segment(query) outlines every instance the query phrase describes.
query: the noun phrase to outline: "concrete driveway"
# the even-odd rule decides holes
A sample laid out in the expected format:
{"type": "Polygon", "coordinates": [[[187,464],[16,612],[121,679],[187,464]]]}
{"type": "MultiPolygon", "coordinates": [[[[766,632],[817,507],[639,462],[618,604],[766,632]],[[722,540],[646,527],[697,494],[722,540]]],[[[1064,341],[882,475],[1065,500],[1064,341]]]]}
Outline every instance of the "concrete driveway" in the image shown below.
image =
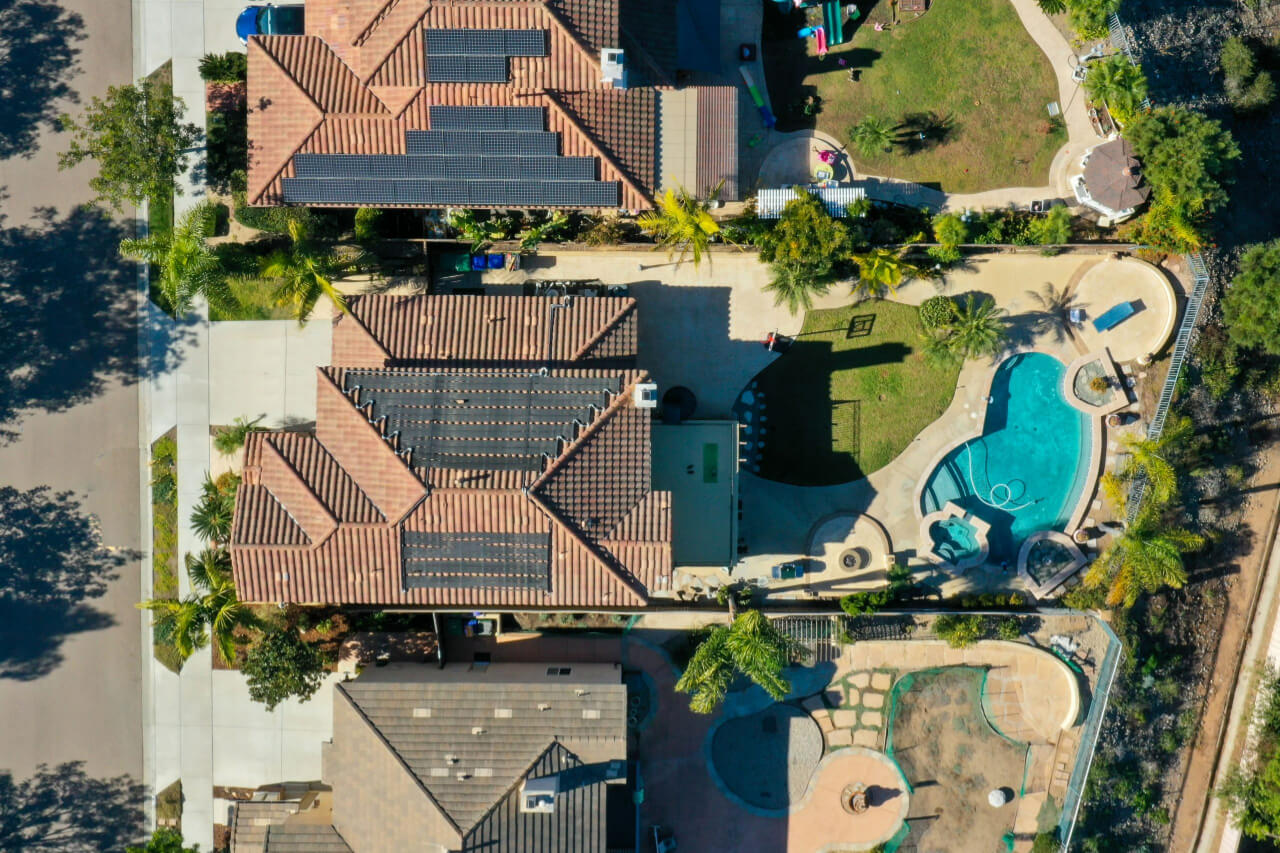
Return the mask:
{"type": "MultiPolygon", "coordinates": [[[[0,101],[0,187],[7,196],[0,211],[0,540],[0,698],[5,723],[0,732],[0,772],[25,781],[39,764],[81,761],[87,777],[116,782],[83,787],[76,809],[110,825],[115,838],[101,849],[118,849],[143,830],[140,792],[126,783],[143,778],[141,646],[143,625],[138,611],[140,530],[138,350],[134,269],[116,260],[115,244],[131,230],[128,221],[78,209],[91,195],[86,184],[94,165],[59,173],[55,157],[67,142],[49,128],[49,117],[75,108],[69,97],[84,101],[133,76],[130,0],[17,0],[0,6],[0,78],[16,82],[16,92],[0,101]]],[[[26,825],[34,838],[44,838],[66,814],[47,816],[35,809],[1,816],[26,825]]],[[[72,845],[72,837],[95,849],[100,842],[74,828],[58,845],[72,845]]]]}

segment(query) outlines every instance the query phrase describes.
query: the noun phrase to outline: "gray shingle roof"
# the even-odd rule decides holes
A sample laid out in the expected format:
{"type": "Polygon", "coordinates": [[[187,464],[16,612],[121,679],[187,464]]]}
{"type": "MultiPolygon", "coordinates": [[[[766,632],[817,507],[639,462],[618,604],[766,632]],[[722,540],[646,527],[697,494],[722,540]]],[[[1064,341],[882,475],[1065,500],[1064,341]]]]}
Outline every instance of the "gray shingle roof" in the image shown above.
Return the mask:
{"type": "Polygon", "coordinates": [[[231,836],[231,850],[235,853],[265,853],[267,834],[271,827],[281,824],[297,812],[298,805],[296,801],[246,801],[235,804],[231,836]]]}
{"type": "Polygon", "coordinates": [[[286,824],[270,827],[267,832],[266,853],[351,853],[351,849],[334,827],[327,825],[305,824],[286,824]]]}
{"type": "Polygon", "coordinates": [[[598,668],[569,664],[570,675],[546,676],[547,666],[494,666],[485,672],[469,672],[466,668],[386,667],[339,687],[462,832],[470,831],[503,798],[555,741],[563,742],[585,763],[626,758],[626,689],[616,668],[613,683],[600,683],[598,668]],[[420,681],[394,680],[397,670],[420,681]],[[574,677],[595,670],[591,678],[574,677]]]}

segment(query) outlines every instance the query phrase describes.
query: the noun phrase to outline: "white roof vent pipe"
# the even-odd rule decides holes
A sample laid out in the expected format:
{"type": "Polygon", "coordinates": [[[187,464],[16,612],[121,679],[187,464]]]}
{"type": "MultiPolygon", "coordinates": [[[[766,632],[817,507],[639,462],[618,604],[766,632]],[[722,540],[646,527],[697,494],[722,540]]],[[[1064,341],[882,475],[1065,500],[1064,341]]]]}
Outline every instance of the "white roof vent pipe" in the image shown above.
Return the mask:
{"type": "Polygon", "coordinates": [[[636,384],[633,394],[633,403],[636,408],[645,409],[652,409],[656,408],[658,403],[657,384],[650,382],[645,382],[636,384]]]}
{"type": "Polygon", "coordinates": [[[610,84],[613,88],[626,89],[627,85],[624,51],[616,48],[603,48],[601,52],[602,82],[610,84]]]}

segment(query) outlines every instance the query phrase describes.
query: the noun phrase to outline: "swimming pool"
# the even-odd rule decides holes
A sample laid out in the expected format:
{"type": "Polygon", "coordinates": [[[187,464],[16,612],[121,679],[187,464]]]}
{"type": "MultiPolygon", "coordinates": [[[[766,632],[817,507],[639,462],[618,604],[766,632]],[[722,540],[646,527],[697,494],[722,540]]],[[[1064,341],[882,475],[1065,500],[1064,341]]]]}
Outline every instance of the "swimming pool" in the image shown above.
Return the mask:
{"type": "Polygon", "coordinates": [[[1067,524],[1086,482],[1092,440],[1088,416],[1067,404],[1061,392],[1065,366],[1054,357],[1041,353],[1022,353],[1006,359],[995,372],[982,435],[950,450],[926,480],[920,501],[923,514],[934,512],[950,501],[992,525],[988,535],[990,561],[1015,564],[1021,543],[1036,530],[1061,529],[1067,524]]]}

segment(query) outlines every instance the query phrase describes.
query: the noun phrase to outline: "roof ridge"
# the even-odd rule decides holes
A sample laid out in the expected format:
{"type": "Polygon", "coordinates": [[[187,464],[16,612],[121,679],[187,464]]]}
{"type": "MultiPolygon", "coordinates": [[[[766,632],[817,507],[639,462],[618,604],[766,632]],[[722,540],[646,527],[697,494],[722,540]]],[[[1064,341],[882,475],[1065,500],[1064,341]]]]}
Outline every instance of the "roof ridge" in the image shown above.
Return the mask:
{"type": "MultiPolygon", "coordinates": [[[[261,182],[256,192],[249,200],[250,204],[258,203],[291,164],[293,156],[310,140],[325,122],[325,111],[315,99],[267,46],[264,40],[278,37],[260,36],[250,39],[249,48],[250,54],[256,47],[261,53],[289,82],[296,91],[311,107],[316,117],[314,123],[291,149],[282,162],[271,169],[269,179],[261,182]]],[[[310,36],[326,44],[318,36],[310,36]]]]}
{"type": "Polygon", "coordinates": [[[558,746],[568,752],[561,742],[558,737],[553,736],[552,740],[522,769],[517,773],[512,782],[490,806],[487,810],[480,815],[464,833],[464,838],[472,832],[496,809],[501,806],[517,787],[533,769],[550,751],[558,746]]]}
{"type": "Polygon", "coordinates": [[[526,494],[527,499],[540,509],[559,527],[581,547],[620,584],[625,591],[634,598],[636,604],[644,604],[646,599],[617,568],[601,556],[594,544],[590,542],[569,522],[548,506],[531,487],[526,494]]]}
{"type": "Polygon", "coordinates": [[[339,312],[332,325],[336,326],[345,319],[351,319],[355,321],[358,327],[378,349],[388,361],[394,360],[391,353],[373,333],[363,319],[355,310],[361,304],[370,304],[379,297],[395,298],[387,294],[363,294],[349,299],[347,304],[348,310],[344,312],[339,312]]]}
{"type": "Polygon", "coordinates": [[[592,337],[583,344],[572,356],[572,362],[583,358],[592,348],[615,330],[625,317],[636,311],[636,303],[634,298],[628,297],[628,302],[623,304],[610,320],[603,324],[592,337]]]}
{"type": "Polygon", "coordinates": [[[608,163],[618,174],[622,182],[629,186],[633,191],[652,204],[653,198],[649,192],[637,184],[632,178],[628,170],[621,165],[611,154],[605,150],[595,136],[584,128],[575,115],[560,100],[553,92],[544,88],[540,92],[557,112],[567,121],[596,152],[597,156],[604,162],[608,163]]]}
{"type": "Polygon", "coordinates": [[[336,687],[354,710],[407,774],[416,784],[444,819],[458,832],[460,844],[463,839],[464,833],[452,816],[439,802],[422,780],[412,769],[379,728],[372,721],[342,683],[338,683],[336,687]]]}
{"type": "Polygon", "coordinates": [[[262,443],[283,466],[285,476],[295,485],[300,487],[305,498],[309,498],[313,509],[318,509],[326,521],[322,526],[327,529],[323,535],[315,535],[288,505],[277,496],[268,483],[261,483],[281,505],[289,516],[303,531],[311,541],[311,548],[317,548],[336,531],[338,524],[337,518],[312,487],[301,475],[276,444],[267,437],[262,443]]]}
{"type": "MultiPolygon", "coordinates": [[[[362,78],[357,73],[357,78],[365,87],[389,61],[391,57],[410,36],[423,22],[430,10],[432,4],[428,2],[423,7],[422,12],[413,18],[403,33],[397,38],[393,40],[385,52],[377,58],[368,75],[362,78]]],[[[372,24],[366,33],[361,34],[359,44],[352,45],[363,49],[363,44],[372,34],[374,28],[372,24]]],[[[390,0],[379,18],[388,17],[392,7],[400,0],[390,0]]],[[[425,45],[423,51],[425,58],[425,45]]]]}
{"type": "Polygon", "coordinates": [[[303,35],[301,36],[258,36],[253,40],[271,60],[274,65],[287,77],[294,86],[316,109],[321,114],[322,120],[326,113],[323,107],[295,75],[286,67],[277,54],[268,47],[270,40],[285,38],[291,38],[314,39],[332,53],[332,48],[320,36],[303,35]]]}
{"type": "Polygon", "coordinates": [[[580,433],[536,480],[529,488],[531,493],[539,490],[550,481],[553,475],[561,469],[570,457],[576,454],[586,443],[589,438],[593,438],[603,427],[606,422],[610,421],[632,396],[634,386],[647,377],[647,372],[639,370],[635,379],[621,390],[599,416],[580,433]]]}

